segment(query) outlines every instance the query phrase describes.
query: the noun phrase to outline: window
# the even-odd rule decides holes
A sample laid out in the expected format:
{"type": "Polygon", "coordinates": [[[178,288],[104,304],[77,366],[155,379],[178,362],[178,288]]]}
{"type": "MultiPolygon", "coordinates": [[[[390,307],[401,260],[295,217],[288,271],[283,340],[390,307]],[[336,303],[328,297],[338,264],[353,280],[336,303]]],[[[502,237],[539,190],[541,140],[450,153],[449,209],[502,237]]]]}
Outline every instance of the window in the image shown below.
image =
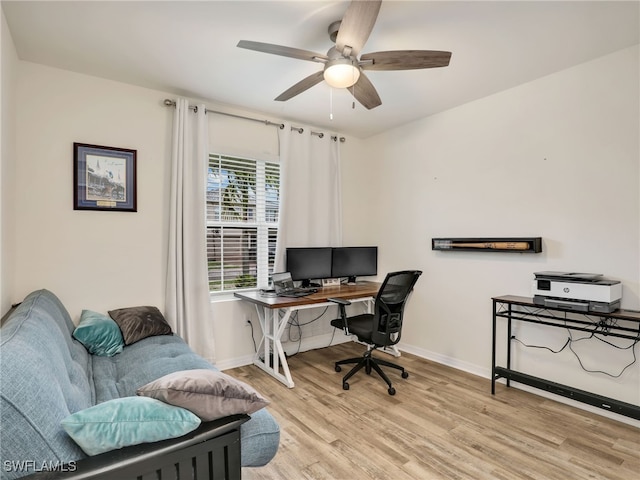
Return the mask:
{"type": "Polygon", "coordinates": [[[227,156],[211,153],[209,157],[207,192],[207,251],[210,292],[227,292],[243,289],[255,288],[259,285],[266,285],[274,267],[276,241],[278,226],[280,172],[279,164],[257,160],[227,156]]]}

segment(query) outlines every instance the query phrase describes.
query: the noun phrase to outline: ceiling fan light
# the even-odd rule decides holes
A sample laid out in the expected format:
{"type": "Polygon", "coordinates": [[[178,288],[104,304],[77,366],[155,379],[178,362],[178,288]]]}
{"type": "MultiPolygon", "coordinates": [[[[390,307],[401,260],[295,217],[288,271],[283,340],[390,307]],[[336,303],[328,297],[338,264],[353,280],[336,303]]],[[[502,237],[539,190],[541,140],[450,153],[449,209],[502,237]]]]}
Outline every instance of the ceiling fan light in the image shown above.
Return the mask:
{"type": "Polygon", "coordinates": [[[349,59],[339,59],[329,62],[329,63],[324,70],[324,79],[329,85],[335,88],[345,88],[350,87],[356,83],[360,76],[360,69],[352,63],[349,59]]]}

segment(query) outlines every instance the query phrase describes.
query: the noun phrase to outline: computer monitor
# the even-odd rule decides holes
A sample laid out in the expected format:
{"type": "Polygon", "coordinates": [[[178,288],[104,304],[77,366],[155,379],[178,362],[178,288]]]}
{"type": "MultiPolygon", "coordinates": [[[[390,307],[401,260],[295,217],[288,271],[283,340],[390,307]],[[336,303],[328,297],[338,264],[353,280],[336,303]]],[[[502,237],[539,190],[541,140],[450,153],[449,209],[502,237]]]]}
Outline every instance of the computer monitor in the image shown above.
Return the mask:
{"type": "Polygon", "coordinates": [[[377,275],[377,247],[373,246],[366,247],[363,246],[359,247],[339,247],[333,248],[332,259],[331,277],[335,278],[344,277],[348,277],[348,283],[355,283],[357,276],[373,276],[377,275]]]}
{"type": "Polygon", "coordinates": [[[291,273],[291,276],[294,281],[302,281],[302,286],[306,287],[311,285],[311,280],[320,279],[331,278],[332,258],[332,247],[295,247],[286,249],[286,270],[291,273]]]}

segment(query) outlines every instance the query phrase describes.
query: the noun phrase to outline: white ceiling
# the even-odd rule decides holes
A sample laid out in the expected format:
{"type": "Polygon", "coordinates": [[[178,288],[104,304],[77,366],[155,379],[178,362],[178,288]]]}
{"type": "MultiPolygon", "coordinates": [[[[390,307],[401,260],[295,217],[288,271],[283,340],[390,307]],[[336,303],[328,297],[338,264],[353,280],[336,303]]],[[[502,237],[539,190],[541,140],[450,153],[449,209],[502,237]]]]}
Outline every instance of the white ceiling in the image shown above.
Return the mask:
{"type": "Polygon", "coordinates": [[[382,105],[369,111],[356,102],[352,110],[352,96],[344,90],[334,90],[332,102],[329,88],[324,82],[284,103],[272,100],[296,82],[322,68],[321,64],[236,48],[239,39],[266,42],[324,53],[332,46],[326,31],[330,23],[343,17],[349,1],[235,1],[114,1],[108,2],[86,1],[66,2],[2,1],[2,6],[20,59],[235,107],[363,138],[639,43],[640,10],[638,1],[497,1],[384,1],[372,33],[361,53],[406,49],[446,50],[453,52],[450,67],[423,70],[366,72],[382,99],[382,105]]]}

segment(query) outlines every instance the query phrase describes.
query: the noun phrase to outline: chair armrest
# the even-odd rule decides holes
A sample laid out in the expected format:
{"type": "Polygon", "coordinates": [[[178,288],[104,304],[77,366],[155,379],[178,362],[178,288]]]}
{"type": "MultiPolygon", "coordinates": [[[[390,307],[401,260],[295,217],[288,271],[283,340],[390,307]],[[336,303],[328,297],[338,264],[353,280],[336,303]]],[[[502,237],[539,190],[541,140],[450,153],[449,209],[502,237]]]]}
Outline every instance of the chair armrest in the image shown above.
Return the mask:
{"type": "MultiPolygon", "coordinates": [[[[20,478],[26,480],[52,480],[56,479],[73,480],[105,480],[133,478],[137,478],[147,472],[141,471],[130,477],[126,474],[136,470],[138,464],[142,468],[150,464],[159,467],[165,459],[181,455],[181,451],[185,451],[185,457],[191,447],[196,447],[202,443],[240,429],[241,424],[251,419],[248,415],[234,415],[208,422],[204,422],[195,430],[180,437],[161,441],[130,446],[89,457],[70,463],[55,471],[43,471],[34,473],[20,478]],[[127,472],[124,475],[118,472],[127,472]]],[[[240,460],[238,456],[238,471],[240,460]]],[[[193,478],[189,475],[183,478],[193,478]]],[[[190,465],[191,458],[187,457],[190,465]]]]}
{"type": "Polygon", "coordinates": [[[344,299],[331,297],[332,298],[327,298],[327,301],[333,302],[343,306],[346,306],[351,305],[351,302],[347,300],[344,299]]]}
{"type": "Polygon", "coordinates": [[[338,304],[341,320],[342,318],[343,330],[346,335],[351,335],[348,324],[348,319],[346,313],[346,306],[351,305],[350,301],[344,299],[331,297],[326,299],[329,301],[338,304]]]}

